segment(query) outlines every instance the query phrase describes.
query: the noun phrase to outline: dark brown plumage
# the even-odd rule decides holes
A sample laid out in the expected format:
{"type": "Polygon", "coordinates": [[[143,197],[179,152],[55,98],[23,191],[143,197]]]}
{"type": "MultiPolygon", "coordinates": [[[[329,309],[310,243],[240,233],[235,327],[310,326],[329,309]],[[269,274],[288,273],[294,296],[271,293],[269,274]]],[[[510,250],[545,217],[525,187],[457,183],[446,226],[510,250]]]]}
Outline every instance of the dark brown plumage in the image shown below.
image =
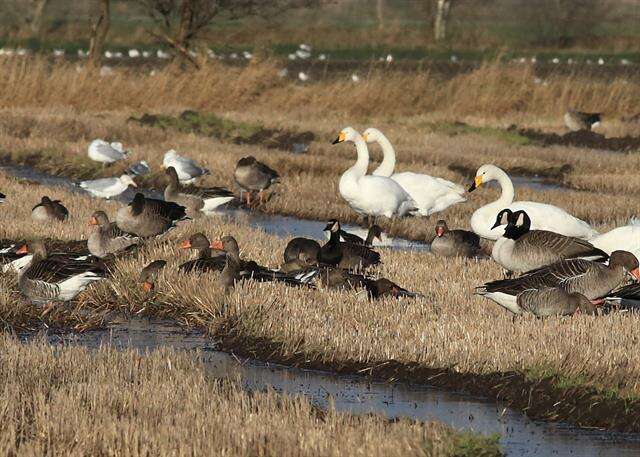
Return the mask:
{"type": "Polygon", "coordinates": [[[31,214],[32,219],[40,222],[57,221],[63,222],[67,219],[69,214],[67,208],[58,200],[52,200],[47,196],[43,196],[40,203],[33,207],[31,214]]]}
{"type": "Polygon", "coordinates": [[[159,273],[166,265],[166,261],[162,260],[155,260],[144,267],[140,274],[139,279],[143,286],[143,289],[147,292],[152,292],[155,288],[155,283],[157,279],[159,273]]]}

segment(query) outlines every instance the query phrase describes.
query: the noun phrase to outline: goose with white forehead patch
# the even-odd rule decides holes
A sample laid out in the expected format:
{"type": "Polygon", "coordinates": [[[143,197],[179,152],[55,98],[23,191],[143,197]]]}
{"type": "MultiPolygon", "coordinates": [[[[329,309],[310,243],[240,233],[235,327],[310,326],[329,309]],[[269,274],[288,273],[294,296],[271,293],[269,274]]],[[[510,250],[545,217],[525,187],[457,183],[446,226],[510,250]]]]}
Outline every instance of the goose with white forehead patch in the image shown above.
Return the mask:
{"type": "Polygon", "coordinates": [[[350,207],[360,214],[373,217],[382,216],[389,218],[396,216],[404,216],[418,209],[416,203],[410,196],[398,183],[387,177],[366,175],[369,162],[369,155],[366,143],[360,133],[351,127],[346,127],[340,132],[338,137],[333,143],[351,142],[355,144],[357,153],[357,162],[342,174],[339,183],[339,190],[342,197],[346,200],[350,207]]]}
{"type": "Polygon", "coordinates": [[[396,158],[395,151],[391,143],[383,133],[374,128],[368,128],[362,136],[367,143],[377,142],[381,146],[383,154],[383,161],[371,175],[389,177],[400,185],[411,197],[417,203],[418,213],[422,216],[427,216],[445,209],[457,203],[465,202],[464,193],[464,188],[454,183],[444,179],[424,174],[407,171],[407,172],[394,173],[396,158]]]}
{"type": "Polygon", "coordinates": [[[512,211],[522,210],[526,211],[532,221],[530,229],[535,230],[546,230],[582,239],[588,240],[599,234],[589,224],[575,217],[558,207],[542,203],[527,201],[514,201],[515,195],[513,183],[507,174],[503,170],[492,164],[485,164],[478,169],[474,181],[469,189],[470,193],[489,181],[497,181],[501,188],[501,195],[499,199],[481,207],[474,212],[471,218],[471,226],[473,231],[484,239],[496,240],[504,233],[505,225],[495,226],[496,214],[507,207],[512,211]]]}

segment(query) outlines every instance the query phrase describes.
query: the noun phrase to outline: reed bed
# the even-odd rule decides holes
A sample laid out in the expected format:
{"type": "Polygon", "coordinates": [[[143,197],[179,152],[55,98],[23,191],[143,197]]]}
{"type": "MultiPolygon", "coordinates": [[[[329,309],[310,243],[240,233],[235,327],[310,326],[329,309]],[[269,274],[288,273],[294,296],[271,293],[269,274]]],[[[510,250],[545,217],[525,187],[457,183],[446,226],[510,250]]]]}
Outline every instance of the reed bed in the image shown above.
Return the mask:
{"type": "Polygon", "coordinates": [[[219,380],[208,378],[197,356],[165,350],[142,355],[132,350],[120,352],[106,347],[93,352],[77,347],[53,348],[42,342],[24,344],[3,335],[0,340],[0,393],[0,448],[4,455],[106,455],[271,455],[288,456],[337,455],[496,456],[501,455],[496,439],[458,432],[439,423],[421,423],[404,420],[391,422],[373,415],[355,417],[330,410],[319,411],[303,398],[281,396],[271,391],[247,393],[234,380],[219,380]]]}

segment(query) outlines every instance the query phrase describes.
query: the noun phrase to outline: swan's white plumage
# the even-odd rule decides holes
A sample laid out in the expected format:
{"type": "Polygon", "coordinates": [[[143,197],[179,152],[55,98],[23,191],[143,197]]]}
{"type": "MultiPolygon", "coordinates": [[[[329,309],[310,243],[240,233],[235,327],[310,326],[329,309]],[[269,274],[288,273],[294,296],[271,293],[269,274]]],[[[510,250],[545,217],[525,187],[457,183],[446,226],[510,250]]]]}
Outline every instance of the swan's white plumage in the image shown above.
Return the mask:
{"type": "Polygon", "coordinates": [[[425,174],[410,172],[393,173],[396,159],[395,151],[389,140],[378,130],[374,128],[368,128],[363,135],[367,142],[379,142],[383,152],[383,160],[379,167],[371,175],[389,177],[398,183],[411,197],[415,201],[418,208],[417,213],[424,217],[443,210],[452,205],[466,201],[463,196],[465,192],[464,188],[447,180],[425,174]]]}
{"type": "Polygon", "coordinates": [[[357,162],[342,174],[339,184],[339,190],[341,195],[347,202],[352,209],[361,214],[372,216],[383,216],[387,217],[402,216],[416,209],[416,203],[402,187],[392,179],[386,177],[366,175],[369,161],[368,149],[364,140],[360,134],[351,127],[347,127],[340,132],[340,141],[349,141],[355,143],[357,152],[357,162]]]}
{"type": "Polygon", "coordinates": [[[504,232],[505,225],[501,225],[492,229],[499,211],[508,208],[514,211],[525,210],[531,219],[531,230],[546,230],[583,239],[588,240],[599,234],[585,222],[575,217],[558,207],[542,203],[526,201],[514,201],[514,189],[512,181],[504,171],[493,165],[484,165],[476,172],[476,182],[481,184],[496,180],[501,186],[501,195],[499,199],[476,210],[471,217],[471,227],[474,232],[483,238],[497,240],[504,232]]]}
{"type": "Polygon", "coordinates": [[[630,221],[631,225],[624,226],[616,228],[606,233],[596,236],[589,241],[596,247],[609,254],[616,250],[624,250],[630,252],[640,259],[640,226],[636,225],[635,221],[630,221]]]}

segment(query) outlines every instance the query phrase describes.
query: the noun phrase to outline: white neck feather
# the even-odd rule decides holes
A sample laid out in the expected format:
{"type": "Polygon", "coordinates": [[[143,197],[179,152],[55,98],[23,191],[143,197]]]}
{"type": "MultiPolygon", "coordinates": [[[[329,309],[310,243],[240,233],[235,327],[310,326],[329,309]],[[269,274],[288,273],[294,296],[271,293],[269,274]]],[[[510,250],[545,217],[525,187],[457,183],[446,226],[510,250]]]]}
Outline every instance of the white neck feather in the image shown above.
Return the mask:
{"type": "Polygon", "coordinates": [[[355,143],[357,154],[357,158],[356,163],[352,166],[350,170],[356,175],[360,176],[364,176],[367,172],[369,161],[369,154],[367,145],[362,136],[358,135],[353,141],[355,143]]]}
{"type": "Polygon", "coordinates": [[[382,149],[383,155],[383,159],[378,168],[371,174],[378,176],[390,177],[393,173],[395,168],[396,158],[395,150],[389,140],[383,134],[379,133],[379,137],[378,142],[382,149]]]}
{"type": "Polygon", "coordinates": [[[508,206],[514,201],[515,195],[514,187],[512,182],[508,175],[502,170],[496,167],[494,180],[495,180],[500,184],[501,190],[501,194],[500,199],[496,200],[495,204],[499,204],[503,209],[508,206]]]}

